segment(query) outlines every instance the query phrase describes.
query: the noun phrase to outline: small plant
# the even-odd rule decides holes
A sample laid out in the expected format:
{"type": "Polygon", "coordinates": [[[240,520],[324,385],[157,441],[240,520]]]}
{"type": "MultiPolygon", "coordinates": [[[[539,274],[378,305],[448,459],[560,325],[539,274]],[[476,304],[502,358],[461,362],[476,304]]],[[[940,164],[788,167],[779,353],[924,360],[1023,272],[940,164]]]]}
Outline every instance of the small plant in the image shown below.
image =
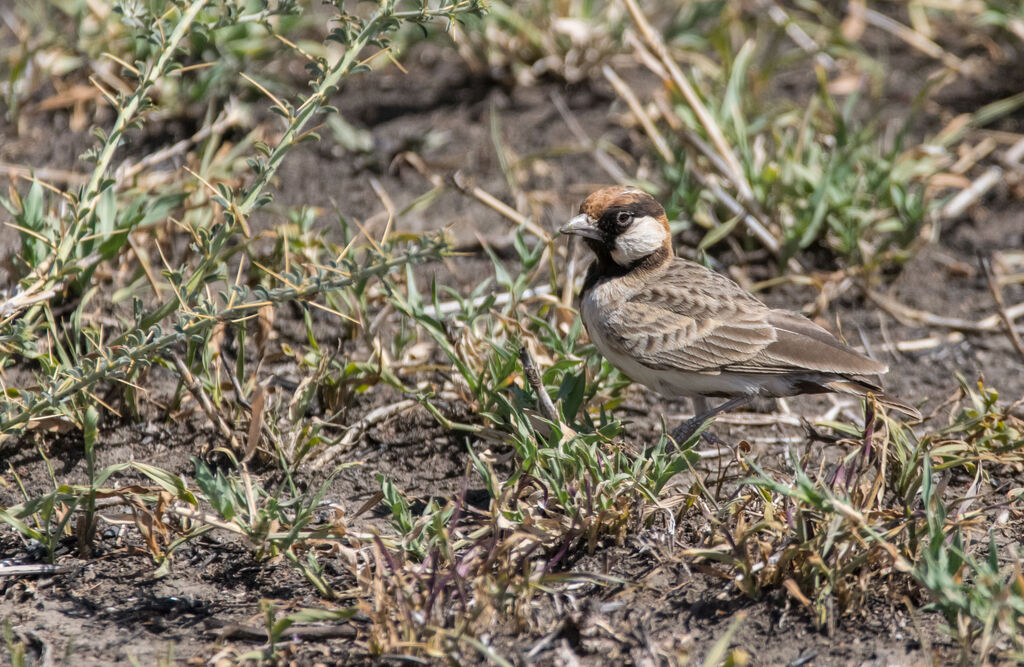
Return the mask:
{"type": "Polygon", "coordinates": [[[1009,639],[1019,653],[1024,592],[1015,558],[1003,564],[991,530],[976,546],[984,545],[985,555],[975,556],[975,534],[984,533],[979,521],[990,509],[969,510],[978,494],[986,461],[995,460],[1015,466],[1024,461],[1024,433],[1018,420],[1008,419],[997,408],[992,390],[974,392],[964,388],[969,403],[950,427],[920,437],[903,424],[885,418],[869,441],[841,440],[855,447],[822,479],[813,479],[804,471],[813,461],[790,452],[791,474],[770,473],[748,460],[744,465],[752,474],[731,501],[718,510],[712,543],[687,552],[694,557],[727,564],[740,591],[758,599],[770,588],[780,588],[805,608],[818,627],[835,629],[844,615],[863,606],[874,591],[905,591],[908,576],[921,588],[926,607],[941,612],[960,643],[965,658],[977,651],[986,656],[1001,639],[1009,639]],[[940,493],[935,481],[937,470],[970,472],[976,481],[965,491],[940,493]],[[1013,434],[1010,447],[1002,448],[976,430],[980,406],[988,406],[983,420],[1001,424],[1013,434]]]}
{"type": "Polygon", "coordinates": [[[16,639],[12,625],[9,619],[4,618],[2,628],[3,636],[12,667],[24,667],[26,664],[26,646],[24,642],[16,639]]]}
{"type": "MultiPolygon", "coordinates": [[[[331,64],[322,58],[310,64],[312,94],[294,104],[271,95],[275,111],[284,117],[287,128],[275,147],[255,143],[259,156],[251,159],[252,183],[236,192],[226,184],[204,183],[220,213],[190,228],[198,260],[193,267],[166,270],[166,283],[155,287],[160,304],[147,312],[135,299],[132,325],[117,333],[102,332],[81,328],[82,312],[88,299],[81,299],[68,334],[57,328],[51,305],[70,289],[73,295],[87,284],[98,263],[126,250],[127,236],[140,225],[165,216],[184,200],[182,195],[161,199],[143,197],[126,205],[119,201],[109,174],[114,153],[129,129],[143,122],[155,83],[181,67],[175,60],[189,32],[217,31],[234,22],[266,21],[270,14],[210,16],[203,12],[207,0],[199,0],[157,17],[144,12],[130,14],[138,30],[159,37],[149,60],[131,69],[138,83],[132,94],[114,103],[119,114],[110,132],[101,132],[90,182],[78,193],[63,193],[69,203],[66,220],[47,212],[41,188],[33,187],[27,200],[2,201],[19,221],[24,245],[21,260],[27,270],[20,293],[0,305],[0,340],[6,343],[0,367],[15,357],[39,358],[31,341],[39,327],[45,326],[60,356],[48,355],[45,388],[40,392],[14,391],[0,420],[0,435],[16,432],[33,418],[55,409],[100,381],[129,382],[133,376],[153,362],[153,356],[188,341],[188,363],[202,362],[209,371],[210,337],[216,325],[282,300],[299,300],[356,283],[393,265],[388,257],[374,269],[366,256],[352,280],[336,265],[344,256],[286,282],[286,287],[261,293],[253,300],[247,285],[235,282],[219,303],[205,292],[210,282],[227,279],[227,263],[237,251],[234,245],[250,235],[246,216],[272,199],[265,190],[287,153],[301,142],[317,137],[304,129],[315,115],[331,110],[326,101],[341,80],[364,69],[355,59],[371,42],[380,46],[403,21],[420,22],[479,10],[476,3],[468,0],[398,12],[395,2],[384,2],[375,14],[363,20],[340,11],[329,39],[347,45],[344,55],[331,64]],[[174,315],[174,333],[166,334],[159,324],[174,315]]],[[[285,2],[281,10],[290,14],[295,5],[285,2]]]]}
{"type": "Polygon", "coordinates": [[[237,657],[238,662],[251,661],[275,664],[286,657],[280,645],[281,641],[286,637],[289,630],[300,624],[316,622],[344,622],[349,620],[357,613],[357,609],[335,610],[305,609],[279,618],[277,607],[273,601],[263,600],[259,604],[263,613],[267,637],[267,644],[264,648],[243,653],[237,657]]]}
{"type": "MultiPolygon", "coordinates": [[[[326,3],[159,0],[110,2],[20,3],[6,13],[1,89],[11,138],[66,125],[72,144],[91,121],[100,125],[81,165],[35,164],[27,151],[2,166],[13,181],[0,200],[12,246],[0,306],[0,445],[11,458],[0,515],[13,556],[57,565],[10,565],[4,594],[57,595],[65,586],[34,586],[10,575],[27,571],[60,577],[69,556],[96,572],[127,554],[149,553],[153,578],[196,577],[192,553],[225,554],[215,535],[243,548],[251,567],[289,563],[324,609],[297,609],[288,600],[263,600],[245,610],[244,635],[188,652],[262,664],[315,660],[312,638],[333,636],[348,658],[446,662],[572,661],[567,649],[615,659],[693,662],[700,644],[706,664],[744,663],[761,624],[709,620],[707,632],[687,634],[621,605],[653,592],[641,561],[661,570],[677,565],[704,586],[669,586],[665,604],[691,604],[694,590],[735,606],[759,605],[782,627],[795,619],[833,633],[879,607],[891,616],[924,610],[923,645],[936,625],[947,628],[966,664],[1024,659],[1024,585],[1019,564],[1024,426],[993,387],[959,380],[959,393],[913,429],[868,409],[866,432],[834,413],[779,446],[778,436],[712,448],[659,435],[640,390],[596,353],[571,302],[580,274],[550,225],[586,180],[634,182],[665,195],[676,227],[710,253],[727,243],[741,281],[788,269],[779,279],[821,289],[816,309],[856,278],[879,282],[946,224],[945,194],[957,189],[979,201],[985,190],[966,186],[990,162],[999,203],[1018,196],[1019,144],[1012,131],[977,131],[1021,107],[1020,94],[966,112],[933,94],[953,75],[971,83],[977,59],[1008,64],[1020,49],[1020,8],[1006,2],[871,4],[789,3],[399,0],[326,3]],[[525,103],[547,124],[525,141],[489,116],[499,172],[445,179],[444,144],[421,140],[399,116],[430,112],[429,137],[455,136],[447,112],[461,86],[518,115],[525,103]],[[442,235],[409,232],[460,215],[439,205],[461,192],[521,226],[497,238],[478,216],[479,245],[454,250],[442,235]],[[273,197],[287,182],[291,158],[326,129],[334,141],[300,157],[345,163],[314,197],[273,197]],[[934,64],[920,90],[890,91],[889,53],[934,64]],[[394,65],[398,88],[399,105],[361,89],[361,73],[394,65]],[[417,466],[438,453],[464,475],[441,485],[390,466],[417,466]],[[370,162],[380,210],[337,177],[370,162]],[[158,447],[190,447],[165,469],[142,461],[158,447]],[[463,275],[462,251],[491,264],[484,277],[463,275]],[[118,461],[106,446],[124,433],[133,459],[118,461]],[[503,176],[510,192],[483,192],[492,175],[503,176]],[[661,87],[631,76],[650,67],[661,87]],[[434,56],[453,45],[462,60],[434,56]],[[330,104],[359,112],[343,119],[330,104]]],[[[48,637],[24,614],[3,621],[3,641],[13,664],[23,664],[48,637]]],[[[998,286],[1019,283],[1019,257],[1007,250],[998,286]]],[[[978,323],[956,323],[974,349],[996,315],[978,323]]],[[[946,660],[949,641],[921,653],[946,660]]],[[[173,663],[175,647],[149,661],[173,663]]],[[[278,595],[276,578],[259,595],[278,595]]]]}
{"type": "Polygon", "coordinates": [[[486,14],[459,25],[453,33],[457,51],[474,71],[490,75],[500,70],[521,84],[529,84],[544,76],[558,77],[570,82],[577,82],[592,74],[607,57],[622,50],[621,34],[624,27],[622,13],[615,4],[601,0],[548,0],[514,3],[497,0],[488,3],[486,14]]]}
{"type": "MultiPolygon", "coordinates": [[[[888,251],[905,249],[918,235],[929,209],[940,202],[924,202],[924,192],[928,177],[937,171],[941,162],[933,155],[905,152],[900,140],[887,147],[882,139],[882,126],[859,119],[857,94],[849,95],[841,104],[830,94],[824,77],[803,108],[765,108],[751,92],[755,87],[749,80],[758,58],[754,47],[748,43],[730,64],[723,90],[705,100],[711,114],[743,166],[744,172],[738,177],[752,197],[746,209],[761,220],[777,240],[779,257],[782,262],[818,243],[854,265],[870,265],[888,251]]],[[[704,249],[720,241],[744,219],[721,202],[715,191],[693,176],[693,170],[704,171],[703,160],[692,149],[694,134],[683,134],[684,140],[673,145],[674,163],[665,166],[671,215],[683,210],[692,218],[711,226],[699,246],[704,249]]],[[[704,132],[682,99],[672,107],[673,123],[687,125],[690,133],[704,132]]]]}
{"type": "Polygon", "coordinates": [[[158,468],[142,463],[113,464],[98,471],[90,470],[89,485],[58,485],[53,492],[32,498],[27,498],[25,502],[0,510],[0,519],[15,529],[22,537],[38,541],[46,552],[48,561],[54,563],[57,549],[64,538],[77,534],[77,541],[86,554],[91,550],[91,536],[95,533],[97,518],[95,504],[97,499],[113,500],[131,510],[153,556],[160,563],[166,555],[164,538],[174,531],[162,518],[169,504],[178,501],[194,507],[198,504],[197,499],[181,478],[158,468]],[[112,478],[130,469],[154,482],[155,486],[130,486],[120,489],[103,486],[112,478]]]}
{"type": "MultiPolygon", "coordinates": [[[[452,363],[453,384],[461,383],[482,424],[456,424],[441,415],[429,395],[416,396],[444,427],[483,437],[501,447],[510,442],[514,456],[512,469],[497,465],[493,454],[468,445],[473,471],[489,494],[487,511],[465,507],[465,495],[445,505],[431,498],[420,509],[385,476],[378,476],[383,502],[388,507],[401,551],[396,553],[377,542],[375,575],[391,603],[373,606],[379,634],[374,649],[383,652],[391,645],[414,645],[433,658],[448,654],[498,616],[523,622],[530,598],[550,583],[572,577],[559,571],[569,554],[582,549],[592,553],[602,539],[621,541],[631,527],[650,521],[647,505],[657,503],[670,479],[691,468],[697,458],[692,449],[694,439],[676,449],[665,435],[648,451],[631,453],[617,441],[623,426],[608,413],[625,381],[594,357],[594,348],[578,346],[581,327],[577,319],[565,337],[552,321],[557,311],[544,305],[536,312],[524,303],[528,272],[537,268],[544,242],[531,249],[519,233],[515,245],[524,269],[515,278],[492,253],[496,284],[506,291],[467,299],[434,283],[428,305],[408,273],[404,292],[396,281],[388,281],[389,295],[396,308],[423,330],[452,363]],[[525,344],[542,357],[560,359],[540,372],[525,344]],[[441,293],[455,300],[455,310],[441,306],[441,293]],[[603,395],[594,416],[590,404],[603,395]],[[445,322],[436,315],[447,310],[451,319],[445,322]]],[[[484,644],[469,642],[471,649],[498,661],[484,644]]]]}

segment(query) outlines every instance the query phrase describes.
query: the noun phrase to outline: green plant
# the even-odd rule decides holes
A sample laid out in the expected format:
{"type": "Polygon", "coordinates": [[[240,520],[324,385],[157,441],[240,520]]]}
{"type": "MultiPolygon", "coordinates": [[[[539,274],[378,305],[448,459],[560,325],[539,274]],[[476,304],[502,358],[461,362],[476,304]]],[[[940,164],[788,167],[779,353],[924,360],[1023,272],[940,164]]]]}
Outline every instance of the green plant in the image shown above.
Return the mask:
{"type": "Polygon", "coordinates": [[[159,516],[168,502],[176,500],[194,507],[199,503],[181,478],[156,467],[137,462],[114,464],[90,473],[88,485],[58,484],[53,492],[28,498],[23,503],[0,509],[0,519],[14,528],[22,537],[37,540],[47,552],[48,560],[54,562],[56,550],[61,539],[71,535],[71,520],[78,517],[79,540],[87,539],[95,529],[95,500],[100,499],[112,499],[133,509],[140,526],[145,526],[147,541],[154,558],[162,559],[164,553],[152,526],[163,524],[159,516]],[[153,487],[131,487],[120,489],[103,486],[111,477],[132,469],[155,483],[153,487]],[[149,510],[146,505],[155,505],[159,509],[149,510]]]}
{"type": "MultiPolygon", "coordinates": [[[[372,610],[379,631],[374,650],[383,651],[389,646],[416,646],[428,656],[448,655],[497,615],[521,620],[533,595],[574,575],[559,572],[568,555],[583,550],[592,553],[602,539],[622,540],[630,528],[648,523],[669,481],[695,464],[694,439],[677,447],[664,435],[646,451],[629,450],[617,441],[623,426],[609,414],[625,381],[596,357],[593,347],[579,345],[580,325],[578,318],[564,335],[557,327],[558,309],[544,302],[535,310],[525,299],[531,271],[537,275],[546,242],[540,240],[532,249],[520,232],[514,244],[523,270],[514,274],[492,253],[495,281],[504,291],[463,296],[434,282],[428,304],[417,289],[413,274],[406,272],[404,290],[397,280],[386,281],[391,302],[435,343],[451,364],[452,384],[461,383],[480,423],[453,423],[433,403],[433,397],[406,389],[447,428],[513,449],[512,466],[497,465],[492,454],[466,440],[474,475],[488,492],[487,511],[466,508],[465,493],[446,504],[431,497],[416,512],[413,501],[386,476],[378,475],[383,503],[389,508],[400,551],[394,552],[381,541],[376,542],[374,579],[388,602],[378,599],[372,610]],[[526,345],[542,358],[557,360],[540,370],[536,368],[526,345]],[[454,307],[441,305],[441,293],[452,300],[454,307]]],[[[471,644],[473,650],[490,656],[485,645],[471,644]]]]}
{"type": "Polygon", "coordinates": [[[26,647],[24,641],[16,640],[10,619],[4,618],[2,628],[3,637],[11,663],[12,667],[24,667],[26,664],[26,647]]]}
{"type": "MultiPolygon", "coordinates": [[[[875,122],[863,119],[858,94],[849,95],[840,105],[829,91],[823,75],[802,108],[781,104],[774,108],[760,103],[749,80],[758,60],[757,46],[748,41],[723,73],[722,89],[703,100],[743,167],[739,180],[747,185],[752,200],[745,202],[747,212],[758,217],[778,240],[780,260],[788,260],[813,245],[823,245],[853,264],[871,264],[891,250],[905,248],[918,236],[927,214],[939,201],[925,202],[924,192],[928,177],[937,171],[941,163],[935,156],[905,151],[900,139],[888,147],[883,140],[883,128],[875,122]]],[[[676,160],[665,167],[670,212],[678,216],[680,211],[710,227],[699,247],[709,248],[734,231],[744,216],[723,205],[720,192],[706,187],[705,176],[694,177],[706,169],[703,156],[691,149],[699,133],[704,131],[682,99],[672,107],[677,119],[689,129],[672,148],[676,160]]]]}
{"type": "Polygon", "coordinates": [[[857,438],[849,454],[831,465],[832,472],[814,480],[804,469],[813,461],[806,455],[789,454],[790,473],[769,472],[748,459],[743,466],[752,473],[730,502],[720,507],[714,524],[717,535],[711,543],[688,551],[690,556],[728,565],[739,588],[747,595],[760,599],[768,589],[781,588],[806,609],[817,626],[835,628],[843,616],[863,606],[874,590],[902,590],[909,576],[924,594],[926,607],[941,612],[960,643],[965,661],[973,652],[986,657],[1000,641],[1008,640],[1019,655],[1024,589],[1012,550],[1008,564],[1002,562],[993,532],[979,529],[981,520],[993,507],[971,508],[986,477],[982,468],[997,462],[1002,465],[1019,465],[1024,454],[1024,432],[1018,419],[1007,418],[994,401],[997,394],[983,387],[977,394],[964,385],[967,409],[954,408],[955,421],[946,428],[919,436],[906,426],[886,418],[867,437],[839,424],[827,424],[857,438]],[[939,471],[969,471],[975,482],[956,492],[934,480],[939,471]],[[1006,446],[976,428],[979,421],[996,425],[1009,435],[1006,446]],[[986,533],[985,557],[974,556],[976,533],[986,533]]]}
{"type": "Polygon", "coordinates": [[[82,329],[81,312],[89,297],[80,300],[70,333],[63,334],[53,318],[51,302],[60,298],[73,281],[85,285],[99,262],[124,249],[128,233],[148,218],[133,211],[163,216],[179,199],[155,205],[148,199],[121,210],[108,173],[114,152],[127,129],[141,121],[150,104],[149,93],[157,81],[177,69],[174,59],[188,31],[222,29],[222,17],[209,17],[202,12],[207,0],[197,0],[179,12],[137,16],[147,34],[159,35],[151,60],[136,69],[138,84],[133,93],[117,103],[118,117],[110,133],[103,133],[89,183],[78,193],[69,193],[69,221],[45,215],[41,188],[33,188],[26,203],[3,202],[20,219],[25,246],[22,258],[33,270],[23,279],[23,291],[0,306],[0,341],[5,342],[7,359],[33,353],[36,330],[42,322],[58,355],[35,356],[47,370],[41,391],[7,389],[9,400],[0,423],[0,434],[14,433],[31,419],[50,411],[74,420],[75,411],[66,409],[65,404],[103,380],[129,383],[133,376],[172,346],[187,342],[189,364],[201,361],[209,369],[209,345],[214,327],[273,303],[304,298],[354,285],[397,264],[436,255],[436,251],[413,252],[400,259],[362,257],[351,279],[338,271],[345,254],[287,282],[285,287],[263,291],[253,300],[246,285],[235,283],[219,302],[208,297],[207,285],[226,277],[227,264],[248,242],[247,214],[271,200],[265,189],[287,153],[299,143],[317,136],[303,130],[314,116],[327,110],[327,98],[341,79],[363,69],[356,59],[365,46],[381,42],[404,21],[417,22],[478,10],[476,3],[465,0],[431,8],[397,12],[395,2],[384,3],[366,20],[341,12],[330,39],[347,45],[346,53],[333,64],[321,59],[311,66],[313,93],[295,104],[276,98],[273,109],[285,118],[288,127],[275,147],[256,144],[262,155],[249,161],[255,177],[250,185],[237,192],[222,183],[213,189],[212,201],[222,209],[216,220],[191,228],[199,261],[187,270],[167,270],[165,287],[172,295],[148,311],[135,299],[132,325],[104,340],[100,331],[82,329]],[[174,331],[166,334],[159,324],[174,315],[174,331]]]}
{"type": "Polygon", "coordinates": [[[284,657],[280,649],[279,644],[288,631],[298,624],[314,622],[344,622],[352,618],[357,612],[356,608],[341,610],[304,609],[287,615],[282,618],[278,618],[277,607],[273,601],[261,600],[260,608],[263,613],[267,637],[267,644],[265,648],[246,652],[238,656],[238,661],[257,661],[261,663],[271,663],[275,664],[284,657]]]}
{"type": "Polygon", "coordinates": [[[479,72],[491,74],[501,69],[521,83],[530,83],[543,76],[556,76],[573,83],[585,79],[604,59],[623,50],[621,37],[624,26],[621,12],[614,4],[600,0],[540,0],[517,3],[497,1],[489,2],[487,14],[466,21],[456,27],[453,36],[457,50],[470,67],[479,72]]]}
{"type": "MultiPolygon", "coordinates": [[[[16,44],[0,57],[0,89],[14,133],[48,117],[40,108],[82,95],[67,111],[72,132],[93,117],[105,123],[84,174],[5,165],[18,180],[0,201],[20,244],[8,267],[16,284],[0,300],[0,441],[41,461],[12,456],[7,491],[20,494],[0,517],[30,556],[56,562],[73,543],[96,570],[138,547],[151,555],[156,577],[174,577],[191,566],[182,549],[219,553],[210,532],[242,545],[257,567],[287,561],[329,608],[288,613],[278,600],[259,603],[263,624],[231,658],[256,662],[303,661],[307,622],[342,623],[353,657],[507,664],[528,641],[540,650],[601,646],[608,628],[658,660],[689,662],[697,633],[666,649],[655,625],[639,639],[616,630],[637,620],[595,590],[606,584],[645,595],[653,572],[679,566],[725,604],[759,604],[790,624],[795,616],[832,631],[875,608],[933,610],[960,645],[965,663],[1020,659],[1022,579],[1017,567],[1023,428],[991,387],[962,381],[947,420],[909,428],[870,412],[867,433],[839,418],[814,424],[805,443],[776,456],[779,430],[752,445],[709,449],[660,437],[644,396],[590,346],[571,301],[577,271],[546,224],[574,190],[561,156],[592,151],[609,178],[664,191],[678,229],[697,224],[698,253],[727,243],[749,280],[771,272],[757,263],[770,254],[828,297],[860,269],[870,281],[909,256],[921,231],[937,230],[947,183],[974,177],[966,157],[1003,156],[1009,136],[974,131],[1020,107],[1020,95],[990,104],[932,134],[952,110],[924,86],[910,105],[891,105],[883,119],[872,114],[886,98],[885,50],[913,60],[893,38],[869,49],[847,34],[861,8],[876,22],[903,8],[773,2],[758,8],[725,1],[653,6],[646,31],[636,2],[336,2],[319,13],[299,4],[164,0],[117,4],[64,0],[21,4],[3,16],[16,44]],[[491,113],[490,137],[509,191],[488,199],[497,213],[523,224],[512,236],[495,238],[482,223],[480,260],[492,262],[487,279],[468,281],[443,238],[412,233],[424,211],[440,226],[452,218],[433,203],[458,191],[485,200],[481,189],[444,179],[432,145],[331,113],[330,100],[362,106],[358,72],[386,65],[424,36],[439,45],[448,31],[473,75],[502,79],[488,99],[524,99],[514,87],[553,76],[576,85],[558,110],[576,138],[516,156],[520,139],[491,113]],[[324,130],[336,140],[329,148],[376,166],[411,164],[430,181],[427,192],[386,192],[393,180],[368,178],[384,210],[375,212],[343,183],[330,183],[339,202],[332,213],[301,197],[270,198],[298,147],[324,130]],[[138,463],[101,464],[117,431],[140,420],[205,446],[187,472],[138,463]],[[438,453],[466,469],[458,491],[382,468],[369,494],[351,506],[348,482],[380,461],[392,430],[403,435],[410,466],[438,453]],[[81,432],[82,461],[58,459],[54,428],[81,432]],[[612,127],[598,124],[602,66],[623,103],[610,105],[612,127]],[[629,95],[636,66],[649,65],[665,83],[629,95]],[[851,266],[824,277],[799,265],[823,256],[851,266]],[[135,522],[112,543],[94,538],[126,516],[135,522]],[[560,619],[556,634],[535,622],[553,613],[560,619]],[[651,136],[650,156],[634,138],[638,130],[651,136]],[[633,558],[653,567],[638,576],[633,558]],[[270,121],[254,107],[271,103],[270,121]]],[[[978,2],[953,8],[972,34],[936,32],[928,59],[956,64],[947,49],[984,47],[994,61],[1013,53],[1017,11],[1003,2],[978,2]]],[[[741,663],[750,656],[730,647],[743,620],[714,627],[704,663],[741,663]]],[[[944,4],[924,1],[908,4],[906,41],[927,36],[927,20],[949,21],[944,4]]],[[[13,662],[25,661],[35,637],[6,623],[3,635],[13,662]]],[[[418,61],[400,85],[447,92],[454,79],[423,76],[418,61]]],[[[1004,166],[1001,194],[1013,196],[1013,179],[1004,166]]]]}

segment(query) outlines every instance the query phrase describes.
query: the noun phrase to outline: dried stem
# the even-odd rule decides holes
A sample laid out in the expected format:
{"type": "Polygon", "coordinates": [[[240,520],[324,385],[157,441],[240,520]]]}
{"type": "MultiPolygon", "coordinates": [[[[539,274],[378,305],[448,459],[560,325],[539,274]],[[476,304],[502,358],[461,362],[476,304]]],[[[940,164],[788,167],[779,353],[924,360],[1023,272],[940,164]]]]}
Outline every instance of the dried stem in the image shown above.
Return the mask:
{"type": "Polygon", "coordinates": [[[986,277],[986,279],[994,300],[997,306],[999,315],[1006,330],[1008,336],[1021,359],[1024,360],[1024,344],[1014,326],[1013,318],[1008,313],[1003,295],[993,270],[990,258],[979,256],[979,260],[986,277]]]}
{"type": "Polygon", "coordinates": [[[525,377],[537,397],[539,409],[545,418],[553,422],[558,422],[558,413],[549,395],[543,385],[540,374],[533,359],[526,346],[524,345],[519,348],[519,355],[525,377]]]}
{"type": "Polygon", "coordinates": [[[753,200],[753,190],[745,178],[741,164],[715,121],[675,61],[670,55],[660,34],[654,30],[637,4],[635,0],[622,0],[648,45],[661,62],[673,82],[683,95],[729,168],[729,176],[740,193],[742,199],[753,200]]]}

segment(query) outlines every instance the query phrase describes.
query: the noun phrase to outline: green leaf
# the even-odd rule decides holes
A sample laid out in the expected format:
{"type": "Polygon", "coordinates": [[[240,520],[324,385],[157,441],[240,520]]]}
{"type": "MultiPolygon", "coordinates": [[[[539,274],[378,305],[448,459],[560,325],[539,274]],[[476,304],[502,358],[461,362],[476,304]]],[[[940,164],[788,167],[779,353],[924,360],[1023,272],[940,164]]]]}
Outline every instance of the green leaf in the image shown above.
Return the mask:
{"type": "Polygon", "coordinates": [[[115,229],[116,225],[117,203],[113,188],[102,191],[95,210],[97,225],[93,232],[94,234],[105,235],[112,233],[115,229]]]}
{"type": "Polygon", "coordinates": [[[737,215],[707,232],[700,242],[697,247],[698,252],[703,251],[719,242],[730,234],[743,217],[741,215],[737,215]]]}
{"type": "Polygon", "coordinates": [[[566,420],[571,422],[578,413],[583,403],[587,386],[585,368],[581,373],[567,373],[563,378],[559,391],[558,396],[561,402],[563,416],[566,420]]]}
{"type": "Polygon", "coordinates": [[[193,506],[197,506],[198,502],[193,494],[187,487],[183,479],[180,477],[162,469],[148,464],[139,462],[133,462],[133,467],[180,500],[188,503],[193,506]]]}
{"type": "Polygon", "coordinates": [[[45,542],[45,536],[39,531],[32,528],[22,521],[7,511],[6,509],[0,508],[0,519],[10,525],[22,535],[40,542],[45,542]]]}
{"type": "Polygon", "coordinates": [[[354,617],[358,613],[358,608],[351,608],[339,610],[315,609],[308,607],[285,617],[293,623],[303,623],[333,621],[346,621],[354,617]]]}
{"type": "Polygon", "coordinates": [[[99,414],[95,406],[89,406],[85,411],[83,418],[83,436],[85,452],[87,460],[94,461],[94,449],[98,433],[98,426],[99,414]]]}
{"type": "Polygon", "coordinates": [[[23,217],[21,224],[27,228],[37,232],[44,232],[42,224],[44,213],[44,203],[43,189],[38,181],[34,181],[30,189],[28,197],[24,200],[23,217]]]}
{"type": "Polygon", "coordinates": [[[206,499],[223,519],[230,521],[237,515],[234,492],[229,482],[220,471],[215,476],[207,466],[195,457],[191,457],[196,469],[196,482],[206,499]]]}
{"type": "Polygon", "coordinates": [[[137,224],[139,226],[144,226],[165,220],[170,212],[179,206],[184,202],[186,195],[183,193],[175,193],[157,197],[156,199],[147,201],[145,208],[145,214],[137,224]]]}

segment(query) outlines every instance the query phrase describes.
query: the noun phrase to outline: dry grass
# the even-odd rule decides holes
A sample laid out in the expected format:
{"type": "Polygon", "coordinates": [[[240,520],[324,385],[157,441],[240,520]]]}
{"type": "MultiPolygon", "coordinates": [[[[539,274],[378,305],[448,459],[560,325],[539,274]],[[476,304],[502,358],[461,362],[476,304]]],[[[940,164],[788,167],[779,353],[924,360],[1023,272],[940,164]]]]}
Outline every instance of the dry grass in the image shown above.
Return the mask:
{"type": "MultiPolygon", "coordinates": [[[[705,531],[699,544],[685,543],[672,531],[666,557],[711,572],[754,600],[778,593],[828,632],[877,601],[940,612],[966,663],[1011,660],[1023,656],[1024,585],[1019,566],[1024,425],[991,388],[950,379],[951,398],[913,429],[867,407],[864,424],[828,419],[779,460],[758,461],[740,446],[717,469],[706,466],[692,441],[679,447],[626,440],[617,413],[628,380],[595,355],[570,304],[579,274],[574,256],[532,217],[524,169],[502,155],[516,207],[472,184],[444,182],[414,157],[433,185],[415,205],[427,208],[440,191],[453,186],[518,224],[509,260],[493,258],[493,279],[468,294],[444,285],[418,288],[414,264],[451,255],[444,238],[396,233],[404,213],[379,189],[383,234],[338,214],[342,242],[325,241],[310,210],[270,207],[273,178],[296,145],[316,138],[330,94],[366,64],[381,68],[389,49],[423,38],[414,22],[447,25],[464,60],[478,71],[504,67],[518,86],[552,75],[569,82],[606,80],[620,100],[624,122],[650,141],[650,152],[634,170],[605,145],[587,146],[617,181],[623,172],[663,193],[674,216],[700,229],[700,253],[725,244],[742,255],[763,251],[781,278],[819,286],[815,309],[898,266],[992,187],[990,152],[1008,160],[1024,138],[985,133],[985,127],[1024,105],[1020,95],[987,104],[922,136],[916,129],[935,91],[924,85],[904,113],[871,121],[881,66],[860,41],[882,33],[929,59],[933,87],[967,67],[938,26],[965,20],[995,59],[1020,51],[1022,15],[996,2],[911,2],[906,25],[853,2],[845,15],[832,15],[819,5],[767,3],[763,14],[706,3],[648,18],[636,2],[493,2],[483,18],[475,2],[383,3],[372,13],[340,11],[326,27],[285,2],[274,12],[237,13],[228,3],[194,0],[155,14],[126,3],[117,22],[96,2],[71,15],[50,4],[9,13],[18,49],[8,49],[3,90],[12,129],[28,114],[69,107],[73,130],[101,118],[89,171],[68,173],[3,166],[15,181],[2,203],[22,242],[12,261],[15,278],[0,302],[0,442],[7,446],[46,431],[79,434],[88,468],[85,485],[53,477],[53,492],[33,493],[10,471],[25,500],[0,510],[0,518],[52,564],[63,540],[74,537],[76,556],[89,559],[98,529],[127,513],[158,574],[168,572],[175,552],[210,531],[243,540],[255,562],[287,559],[324,601],[324,610],[285,614],[267,605],[260,650],[233,658],[272,661],[286,655],[286,637],[329,624],[370,654],[510,663],[492,644],[494,630],[535,635],[538,602],[573,584],[604,585],[612,580],[565,566],[573,554],[589,554],[660,526],[693,521],[705,531]],[[425,410],[448,431],[466,438],[466,480],[487,490],[486,503],[469,504],[464,493],[419,503],[382,476],[378,494],[351,516],[324,500],[333,476],[315,473],[343,458],[375,423],[412,410],[425,410]],[[200,411],[222,441],[195,461],[191,477],[128,460],[100,469],[94,453],[102,424],[115,416],[131,419],[157,411],[170,415],[200,411]],[[192,116],[203,109],[198,129],[182,142],[123,158],[122,139],[160,114],[192,116]],[[287,349],[275,340],[275,309],[290,304],[300,311],[308,344],[287,349]],[[330,314],[360,347],[343,360],[312,324],[312,309],[330,314]],[[780,76],[814,73],[804,99],[763,102],[780,76]],[[405,400],[355,416],[355,399],[370,387],[395,389],[405,400]],[[306,65],[311,89],[293,95],[275,76],[283,59],[306,65]],[[650,100],[639,98],[622,68],[648,68],[664,82],[650,100]],[[283,357],[301,378],[290,399],[272,391],[272,365],[283,357]],[[156,399],[141,389],[155,366],[178,378],[173,395],[156,399]],[[823,277],[810,269],[807,250],[822,250],[842,266],[823,277]],[[360,518],[379,503],[388,509],[390,530],[380,533],[360,518]],[[254,106],[269,104],[280,120],[249,129],[254,106]],[[55,18],[39,35],[29,30],[36,10],[55,18]],[[273,224],[256,232],[249,221],[260,208],[273,224]],[[342,575],[325,575],[326,560],[343,563],[342,575]]],[[[1016,278],[998,266],[987,271],[997,307],[991,319],[964,323],[913,310],[865,288],[886,311],[940,329],[1016,334],[1020,305],[1006,303],[1000,290],[1016,278]]],[[[24,661],[25,643],[5,624],[4,637],[14,662],[24,661]]],[[[706,659],[728,661],[729,632],[706,659]]]]}

